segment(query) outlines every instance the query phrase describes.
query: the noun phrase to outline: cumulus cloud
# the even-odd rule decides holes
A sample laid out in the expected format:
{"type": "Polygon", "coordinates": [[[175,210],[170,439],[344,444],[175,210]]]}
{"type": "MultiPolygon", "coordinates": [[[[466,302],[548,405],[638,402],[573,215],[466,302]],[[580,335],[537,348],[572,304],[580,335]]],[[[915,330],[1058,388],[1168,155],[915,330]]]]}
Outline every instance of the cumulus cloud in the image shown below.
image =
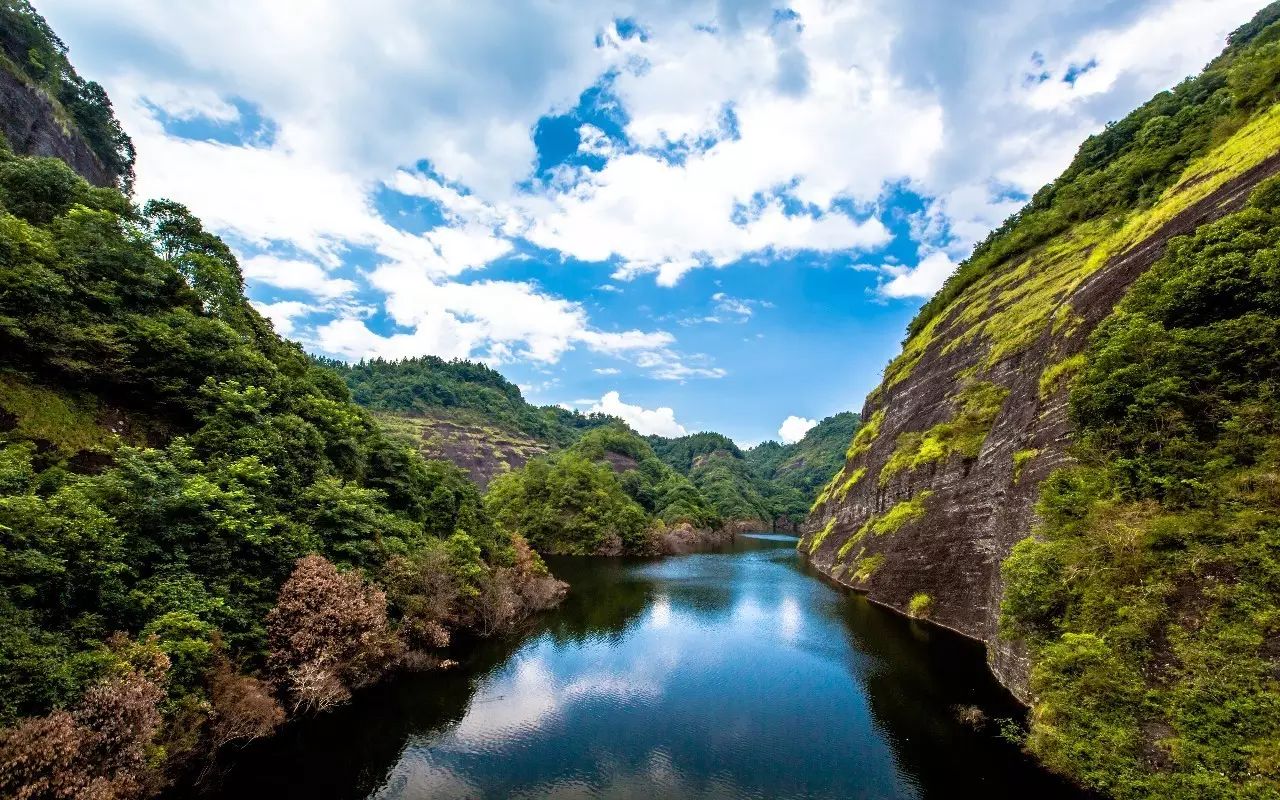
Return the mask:
{"type": "Polygon", "coordinates": [[[603,413],[621,418],[642,435],[656,435],[668,437],[679,437],[687,434],[687,430],[676,420],[674,410],[669,407],[661,407],[654,409],[646,409],[640,406],[628,404],[622,401],[618,391],[609,391],[598,401],[594,401],[588,410],[592,413],[603,413]]]}
{"type": "Polygon", "coordinates": [[[799,416],[790,415],[783,421],[777,433],[784,443],[794,443],[800,441],[809,430],[817,425],[817,420],[804,418],[799,416]]]}
{"type": "Polygon", "coordinates": [[[903,298],[912,297],[927,298],[932,296],[942,285],[948,276],[954,271],[956,264],[944,251],[934,251],[920,259],[914,267],[894,264],[886,264],[881,267],[882,271],[891,277],[880,285],[879,290],[884,296],[892,298],[903,298]]]}
{"type": "MultiPolygon", "coordinates": [[[[666,330],[614,329],[590,318],[581,302],[528,281],[495,279],[482,272],[497,260],[546,251],[548,262],[604,262],[616,282],[646,277],[673,288],[692,271],[806,253],[883,265],[879,293],[890,298],[925,298],[981,237],[1066,164],[1082,137],[1203,65],[1260,0],[1136,0],[1130,3],[903,0],[833,3],[817,0],[640,4],[632,0],[541,2],[368,0],[356,14],[342,0],[202,3],[195,0],[44,0],[41,5],[83,71],[104,83],[138,148],[138,198],[168,196],[183,202],[245,254],[246,277],[277,327],[338,356],[450,354],[546,366],[577,347],[628,360],[655,378],[677,381],[727,374],[707,356],[686,353],[666,330]],[[578,122],[577,160],[539,174],[533,133],[544,116],[569,114],[589,88],[603,98],[618,126],[578,122]],[[889,263],[881,253],[895,236],[885,221],[887,200],[902,190],[920,196],[924,208],[909,225],[916,264],[889,263]],[[232,136],[175,134],[173,120],[196,121],[232,136]],[[417,201],[431,213],[400,219],[383,200],[417,201]],[[624,35],[615,21],[634,18],[646,35],[624,35]],[[380,304],[379,315],[351,309],[355,300],[380,304]],[[277,290],[306,293],[315,304],[278,296],[277,290]]],[[[743,320],[761,307],[726,294],[710,317],[743,320]]]]}
{"type": "Polygon", "coordinates": [[[371,283],[386,293],[385,308],[396,324],[409,330],[388,334],[374,332],[365,320],[352,317],[339,318],[317,328],[317,344],[325,351],[349,358],[378,357],[397,358],[424,353],[463,358],[482,357],[497,364],[516,359],[555,364],[565,352],[579,345],[598,353],[615,356],[635,356],[640,366],[650,366],[651,354],[667,352],[675,337],[664,331],[605,331],[594,328],[581,304],[545,293],[532,283],[511,281],[436,282],[424,271],[405,264],[390,264],[373,271],[371,283]]]}
{"type": "Polygon", "coordinates": [[[298,301],[279,301],[272,303],[251,302],[255,309],[264,316],[271,320],[276,331],[282,336],[288,337],[293,335],[295,331],[295,319],[319,311],[319,307],[298,301]]]}
{"type": "Polygon", "coordinates": [[[246,280],[255,280],[274,287],[297,290],[322,298],[336,298],[356,291],[356,284],[350,280],[330,277],[323,268],[312,262],[281,258],[270,255],[259,255],[241,261],[242,272],[246,280]]]}

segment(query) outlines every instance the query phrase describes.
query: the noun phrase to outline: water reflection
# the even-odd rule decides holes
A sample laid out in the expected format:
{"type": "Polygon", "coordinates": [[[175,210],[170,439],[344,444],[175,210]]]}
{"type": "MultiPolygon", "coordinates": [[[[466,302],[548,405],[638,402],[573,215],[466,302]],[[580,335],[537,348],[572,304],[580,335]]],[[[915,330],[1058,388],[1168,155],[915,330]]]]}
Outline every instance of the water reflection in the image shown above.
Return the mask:
{"type": "Polygon", "coordinates": [[[955,721],[955,705],[980,705],[993,717],[1017,712],[986,674],[980,648],[889,614],[806,575],[788,538],[742,538],[727,552],[648,561],[552,560],[551,567],[575,587],[564,607],[546,616],[524,637],[484,645],[453,673],[406,678],[367,693],[339,713],[294,726],[284,736],[242,752],[220,791],[227,798],[646,797],[858,797],[1079,797],[1031,765],[990,730],[975,731],[955,721]]]}

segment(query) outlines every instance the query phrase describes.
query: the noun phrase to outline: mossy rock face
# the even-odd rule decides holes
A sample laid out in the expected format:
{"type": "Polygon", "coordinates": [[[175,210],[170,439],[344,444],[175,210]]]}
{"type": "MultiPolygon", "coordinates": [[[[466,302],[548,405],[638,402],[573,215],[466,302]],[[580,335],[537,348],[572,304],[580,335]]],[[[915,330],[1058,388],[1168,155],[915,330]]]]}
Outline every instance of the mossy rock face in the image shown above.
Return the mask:
{"type": "Polygon", "coordinates": [[[440,409],[430,415],[381,412],[374,414],[386,429],[409,442],[427,458],[449,461],[466,471],[474,482],[483,490],[494,477],[521,467],[532,459],[548,454],[553,449],[552,444],[476,421],[473,414],[440,409]]]}
{"type": "Polygon", "coordinates": [[[992,671],[1022,700],[1038,701],[1029,745],[1053,767],[1120,797],[1265,797],[1277,788],[1275,681],[1279,584],[1263,591],[1259,576],[1274,575],[1274,553],[1259,542],[1276,510],[1275,382],[1272,367],[1280,309],[1235,312],[1280,294],[1269,220],[1280,200],[1280,69],[1280,6],[1274,6],[1200,77],[1182,84],[1085,143],[1068,171],[982,246],[912,324],[907,341],[862,409],[864,425],[814,506],[805,527],[814,536],[839,519],[814,550],[810,561],[876,601],[987,642],[992,671]],[[1204,694],[1214,687],[1230,694],[1241,728],[1217,718],[1204,694]],[[999,608],[1013,603],[1007,639],[1000,636],[999,608]],[[1189,429],[1214,440],[1205,447],[1184,435],[1189,429]],[[1091,470],[1065,472],[1081,454],[1091,470]],[[1034,529],[1063,541],[1026,540],[1034,529]],[[1129,420],[1151,409],[1157,422],[1129,420]]]}

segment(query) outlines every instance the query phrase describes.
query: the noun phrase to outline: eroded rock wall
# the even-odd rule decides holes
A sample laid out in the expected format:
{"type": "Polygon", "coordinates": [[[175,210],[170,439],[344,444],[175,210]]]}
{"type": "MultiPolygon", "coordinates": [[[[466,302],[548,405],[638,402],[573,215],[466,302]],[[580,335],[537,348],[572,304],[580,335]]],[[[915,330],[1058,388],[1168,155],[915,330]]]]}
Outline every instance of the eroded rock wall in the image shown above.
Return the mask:
{"type": "Polygon", "coordinates": [[[59,119],[54,105],[44,93],[6,70],[0,67],[0,130],[15,153],[30,156],[56,157],[63,160],[92,184],[105,187],[115,185],[116,177],[107,170],[75,128],[59,119]]]}
{"type": "Polygon", "coordinates": [[[907,613],[910,609],[934,622],[988,643],[989,661],[997,677],[1024,701],[1028,700],[1028,662],[1019,645],[999,639],[998,622],[1003,589],[999,566],[1016,543],[1033,532],[1039,483],[1070,459],[1071,429],[1065,376],[1094,331],[1136,279],[1160,257],[1168,241],[1241,207],[1259,181],[1280,172],[1280,148],[1271,143],[1248,162],[1236,162],[1233,176],[1216,167],[1193,165],[1159,203],[1117,231],[1071,231],[1018,264],[999,269],[968,289],[927,328],[906,344],[903,355],[887,368],[885,382],[868,399],[861,419],[878,423],[878,433],[855,440],[845,467],[828,485],[805,524],[800,547],[819,570],[877,602],[907,613]],[[964,388],[977,383],[1006,390],[974,452],[956,452],[937,458],[938,447],[959,415],[964,388]],[[938,430],[932,444],[914,444],[938,430]]]}

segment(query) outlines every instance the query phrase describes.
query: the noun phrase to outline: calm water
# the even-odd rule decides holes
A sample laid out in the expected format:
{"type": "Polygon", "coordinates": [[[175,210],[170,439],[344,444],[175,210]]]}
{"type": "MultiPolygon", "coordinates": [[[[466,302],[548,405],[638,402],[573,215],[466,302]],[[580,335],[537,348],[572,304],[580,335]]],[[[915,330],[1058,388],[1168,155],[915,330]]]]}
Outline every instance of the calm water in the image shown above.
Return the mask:
{"type": "Polygon", "coordinates": [[[1015,716],[1019,711],[986,673],[980,646],[900,618],[818,580],[799,563],[792,538],[743,536],[726,552],[651,560],[551,560],[551,567],[574,587],[563,607],[544,616],[525,636],[486,644],[454,672],[407,677],[361,695],[347,709],[290,727],[283,735],[240,752],[218,795],[227,798],[702,798],[1079,798],[997,737],[994,723],[976,730],[956,721],[956,706],[978,705],[992,718],[1015,716]]]}

